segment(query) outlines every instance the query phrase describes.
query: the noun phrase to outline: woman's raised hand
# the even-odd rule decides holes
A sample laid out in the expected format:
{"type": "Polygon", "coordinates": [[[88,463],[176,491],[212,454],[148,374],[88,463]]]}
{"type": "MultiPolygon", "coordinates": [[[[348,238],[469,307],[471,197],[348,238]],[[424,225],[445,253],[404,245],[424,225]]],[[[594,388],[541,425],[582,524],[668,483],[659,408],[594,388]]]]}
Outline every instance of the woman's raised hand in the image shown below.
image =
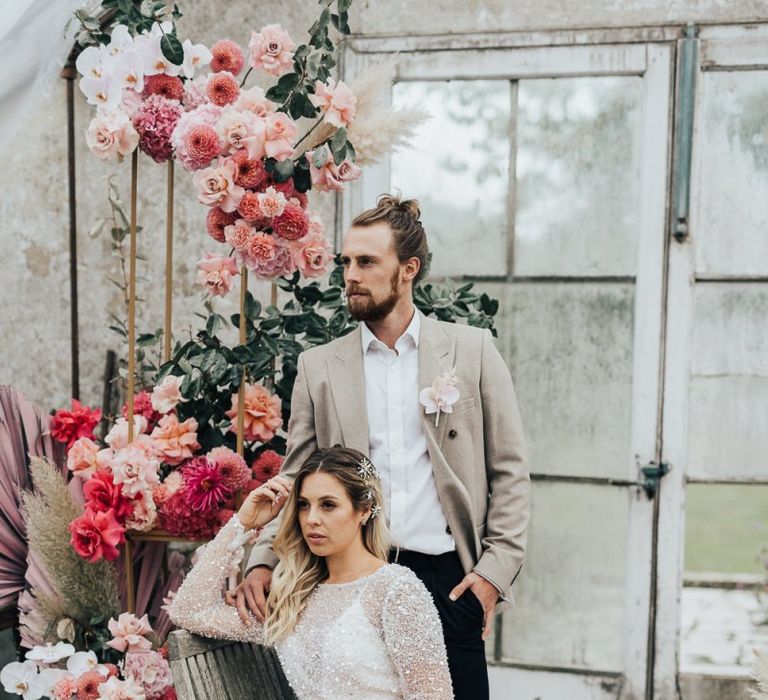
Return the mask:
{"type": "Polygon", "coordinates": [[[242,504],[237,514],[245,530],[262,528],[275,519],[285,504],[292,487],[292,482],[282,476],[277,476],[270,479],[259,487],[250,492],[242,504]]]}

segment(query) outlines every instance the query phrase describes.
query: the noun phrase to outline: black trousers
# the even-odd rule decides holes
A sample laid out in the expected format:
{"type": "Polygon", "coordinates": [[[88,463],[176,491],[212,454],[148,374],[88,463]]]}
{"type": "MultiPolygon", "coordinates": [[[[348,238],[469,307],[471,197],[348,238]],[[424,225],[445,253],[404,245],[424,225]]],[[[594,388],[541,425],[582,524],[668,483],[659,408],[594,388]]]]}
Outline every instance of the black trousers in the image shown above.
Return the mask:
{"type": "Polygon", "coordinates": [[[457,554],[453,552],[436,555],[430,555],[402,550],[396,560],[394,550],[390,556],[390,561],[394,561],[413,570],[432,595],[442,623],[450,672],[456,700],[489,700],[488,676],[484,644],[482,639],[483,611],[480,602],[471,590],[465,591],[463,595],[454,602],[449,599],[449,593],[464,577],[464,572],[457,554]]]}

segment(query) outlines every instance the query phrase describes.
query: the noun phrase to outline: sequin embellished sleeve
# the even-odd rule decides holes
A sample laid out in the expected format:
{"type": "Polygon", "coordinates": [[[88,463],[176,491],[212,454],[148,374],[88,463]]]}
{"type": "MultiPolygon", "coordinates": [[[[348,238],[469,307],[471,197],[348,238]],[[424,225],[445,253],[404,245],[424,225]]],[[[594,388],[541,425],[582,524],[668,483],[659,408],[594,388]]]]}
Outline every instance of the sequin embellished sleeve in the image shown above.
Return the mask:
{"type": "Polygon", "coordinates": [[[393,665],[399,677],[405,700],[447,700],[453,698],[453,694],[441,624],[430,594],[418,578],[410,571],[404,570],[391,584],[387,592],[382,613],[384,637],[393,665]]]}
{"type": "Polygon", "coordinates": [[[241,620],[235,607],[226,604],[223,593],[224,585],[233,566],[239,565],[243,555],[243,544],[251,537],[251,533],[246,532],[235,514],[211,542],[206,545],[197,562],[184,580],[174,597],[169,612],[171,621],[177,626],[199,635],[221,639],[261,642],[263,627],[251,614],[251,625],[245,625],[241,620]]]}

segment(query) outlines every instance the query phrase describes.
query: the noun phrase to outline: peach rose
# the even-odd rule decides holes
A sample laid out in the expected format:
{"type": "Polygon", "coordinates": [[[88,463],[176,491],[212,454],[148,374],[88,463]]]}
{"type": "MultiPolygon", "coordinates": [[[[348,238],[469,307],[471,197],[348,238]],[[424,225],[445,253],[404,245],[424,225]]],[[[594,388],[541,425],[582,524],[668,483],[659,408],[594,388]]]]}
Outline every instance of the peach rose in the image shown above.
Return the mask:
{"type": "Polygon", "coordinates": [[[319,168],[314,163],[314,152],[308,152],[307,155],[309,160],[312,183],[312,187],[320,191],[343,190],[344,183],[352,181],[360,177],[362,171],[360,167],[348,160],[344,160],[338,167],[334,162],[331,152],[328,149],[326,162],[319,168]]]}
{"type": "Polygon", "coordinates": [[[232,257],[225,257],[206,252],[206,258],[198,262],[197,266],[200,271],[198,274],[198,282],[213,296],[225,296],[231,289],[232,279],[238,272],[236,260],[232,257]]]}
{"type": "Polygon", "coordinates": [[[146,451],[132,445],[116,451],[111,462],[111,468],[115,484],[122,484],[122,491],[124,495],[130,497],[147,489],[150,485],[159,483],[158,473],[160,465],[157,459],[152,456],[147,455],[146,451]]]}
{"type": "Polygon", "coordinates": [[[133,512],[126,520],[125,528],[143,531],[151,530],[156,521],[157,515],[157,510],[156,505],[152,496],[152,492],[148,487],[136,493],[131,503],[133,507],[133,512]]]}
{"type": "MultiPolygon", "coordinates": [[[[244,436],[247,441],[258,440],[265,442],[271,440],[282,423],[280,398],[276,395],[270,394],[266,388],[258,384],[250,384],[246,383],[244,401],[244,436]]],[[[232,394],[232,408],[225,414],[232,420],[231,431],[235,432],[237,428],[236,424],[239,401],[238,394],[232,394]]]]}
{"type": "Polygon", "coordinates": [[[192,457],[194,451],[200,448],[197,438],[197,422],[194,418],[190,418],[180,423],[176,415],[171,413],[164,416],[152,432],[151,436],[162,462],[172,465],[178,465],[183,461],[192,457]]]}
{"type": "Polygon", "coordinates": [[[319,108],[324,115],[323,120],[337,128],[349,126],[355,118],[357,99],[348,86],[342,81],[337,82],[331,78],[327,84],[318,80],[315,84],[315,94],[308,97],[314,106],[319,108]]]}
{"type": "Polygon", "coordinates": [[[101,159],[107,159],[117,154],[121,157],[133,152],[139,143],[139,136],[134,128],[128,115],[120,109],[103,114],[98,114],[92,119],[86,132],[86,142],[90,150],[101,159]]]}
{"type": "Polygon", "coordinates": [[[239,149],[246,149],[250,160],[259,159],[264,156],[265,133],[265,122],[250,111],[240,111],[228,105],[222,112],[216,125],[216,130],[220,138],[225,143],[225,147],[231,154],[239,149]]]}
{"type": "Polygon", "coordinates": [[[286,73],[292,68],[293,58],[293,52],[296,46],[286,31],[277,24],[264,26],[259,32],[252,32],[249,44],[249,63],[252,68],[264,70],[276,76],[286,73]]]}
{"type": "Polygon", "coordinates": [[[252,87],[241,91],[239,98],[235,104],[235,108],[241,111],[246,110],[263,119],[276,111],[276,105],[265,97],[265,91],[261,88],[257,86],[252,87]]]}
{"type": "Polygon", "coordinates": [[[326,273],[329,264],[333,259],[333,249],[330,243],[324,237],[321,223],[319,232],[317,226],[311,227],[309,233],[300,239],[288,243],[294,263],[303,276],[310,278],[320,277],[326,273]]]}
{"type": "Polygon", "coordinates": [[[99,452],[99,446],[89,438],[83,437],[75,441],[67,454],[67,468],[75,474],[85,478],[90,477],[95,471],[97,467],[97,456],[99,452]]]}
{"type": "Polygon", "coordinates": [[[117,619],[111,618],[108,623],[109,630],[113,637],[106,645],[120,651],[146,651],[151,649],[152,645],[145,635],[149,634],[153,631],[146,614],[140,619],[131,613],[126,612],[120,614],[117,619]]]}
{"type": "MultiPolygon", "coordinates": [[[[127,419],[120,417],[115,423],[110,431],[105,438],[105,442],[114,450],[125,448],[128,444],[128,424],[127,419]]],[[[138,436],[147,430],[148,424],[146,418],[140,415],[134,415],[134,436],[138,436]]]]}
{"type": "Polygon", "coordinates": [[[152,392],[151,399],[152,406],[154,410],[162,414],[166,414],[176,407],[178,403],[186,401],[182,396],[180,391],[180,387],[183,382],[183,377],[171,375],[167,375],[160,384],[154,387],[152,392]]]}
{"type": "Polygon", "coordinates": [[[267,117],[266,124],[265,142],[264,147],[266,155],[279,161],[289,158],[293,153],[294,148],[293,144],[298,134],[298,128],[296,124],[289,116],[283,112],[271,114],[267,117]]]}
{"type": "Polygon", "coordinates": [[[225,212],[234,212],[245,192],[244,188],[235,185],[236,164],[233,160],[226,158],[219,158],[215,165],[198,171],[193,175],[193,181],[198,190],[198,201],[209,206],[217,205],[225,212]]]}

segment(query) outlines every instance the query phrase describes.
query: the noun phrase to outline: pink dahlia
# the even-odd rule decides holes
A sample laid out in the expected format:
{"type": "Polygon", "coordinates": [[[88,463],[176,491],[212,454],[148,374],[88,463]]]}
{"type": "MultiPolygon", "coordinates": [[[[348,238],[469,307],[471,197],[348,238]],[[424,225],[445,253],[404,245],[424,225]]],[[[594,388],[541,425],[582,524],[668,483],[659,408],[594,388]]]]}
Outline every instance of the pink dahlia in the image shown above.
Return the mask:
{"type": "Polygon", "coordinates": [[[139,148],[148,155],[156,162],[164,162],[173,156],[173,147],[171,141],[171,137],[183,111],[179,102],[168,99],[159,94],[153,94],[145,100],[135,113],[133,117],[133,125],[139,135],[139,148]]]}
{"type": "Polygon", "coordinates": [[[213,55],[211,62],[211,70],[216,73],[226,71],[236,75],[241,71],[244,64],[244,58],[242,50],[237,43],[227,39],[224,39],[217,42],[210,48],[213,55]]]}
{"type": "Polygon", "coordinates": [[[257,193],[249,190],[245,193],[238,206],[237,213],[245,220],[249,222],[263,222],[264,218],[260,207],[257,193]]]}
{"type": "Polygon", "coordinates": [[[204,457],[198,457],[190,460],[182,468],[184,483],[184,495],[188,504],[193,510],[201,512],[212,512],[218,505],[222,501],[229,497],[231,492],[217,466],[211,463],[204,457]]]}
{"type": "Polygon", "coordinates": [[[84,673],[77,678],[77,683],[76,696],[77,700],[97,700],[100,696],[99,686],[105,681],[102,675],[98,670],[92,670],[84,673]]]}
{"type": "Polygon", "coordinates": [[[145,76],[143,95],[145,98],[153,95],[161,95],[167,99],[174,100],[181,102],[183,100],[185,93],[184,85],[180,78],[163,74],[145,76]]]}
{"type": "Polygon", "coordinates": [[[274,232],[282,238],[293,241],[301,238],[307,234],[309,225],[309,220],[304,210],[297,204],[288,203],[284,209],[283,213],[273,219],[272,226],[274,232]]]}
{"type": "Polygon", "coordinates": [[[206,102],[193,109],[182,114],[173,133],[171,141],[174,148],[176,157],[186,170],[193,171],[208,165],[210,161],[200,163],[188,154],[186,140],[190,131],[197,126],[204,125],[215,127],[222,113],[222,108],[208,102],[206,102]]]}
{"type": "Polygon", "coordinates": [[[283,461],[283,457],[273,450],[265,450],[256,458],[252,464],[253,476],[259,483],[263,483],[277,475],[282,467],[283,461]]]}
{"type": "Polygon", "coordinates": [[[225,240],[225,228],[233,223],[238,219],[238,212],[225,212],[218,206],[210,209],[206,218],[206,223],[208,234],[215,240],[223,243],[225,240]]]}
{"type": "Polygon", "coordinates": [[[236,79],[231,73],[227,71],[213,74],[209,79],[207,84],[206,91],[208,97],[214,105],[223,106],[234,103],[239,98],[240,89],[236,79]]]}
{"type": "Polygon", "coordinates": [[[205,124],[201,124],[190,129],[185,139],[185,143],[186,151],[189,161],[196,164],[197,169],[208,166],[212,160],[218,156],[221,150],[221,142],[218,134],[213,127],[205,124]]]}
{"type": "Polygon", "coordinates": [[[210,463],[218,468],[219,473],[225,485],[233,492],[243,487],[250,477],[251,473],[244,459],[235,452],[224,446],[220,446],[213,449],[208,453],[207,458],[210,463]]]}
{"type": "Polygon", "coordinates": [[[208,513],[194,510],[187,502],[184,490],[179,490],[164,502],[158,513],[158,522],[160,527],[172,534],[197,539],[211,538],[218,529],[218,524],[214,513],[208,513]]]}
{"type": "MultiPolygon", "coordinates": [[[[154,409],[152,405],[151,394],[146,391],[142,391],[134,396],[134,415],[141,415],[146,419],[149,431],[160,420],[161,414],[154,409]]],[[[128,411],[128,407],[125,403],[122,410],[122,416],[127,419],[128,411]]]]}
{"type": "Polygon", "coordinates": [[[50,434],[56,441],[66,443],[68,450],[80,437],[94,438],[93,429],[101,419],[101,409],[92,409],[80,403],[77,399],[73,399],[71,411],[61,409],[56,411],[50,425],[50,434]]]}
{"type": "Polygon", "coordinates": [[[248,154],[246,149],[239,149],[231,156],[236,165],[235,183],[245,188],[253,189],[257,189],[265,182],[267,177],[262,159],[249,159],[248,154]]]}

